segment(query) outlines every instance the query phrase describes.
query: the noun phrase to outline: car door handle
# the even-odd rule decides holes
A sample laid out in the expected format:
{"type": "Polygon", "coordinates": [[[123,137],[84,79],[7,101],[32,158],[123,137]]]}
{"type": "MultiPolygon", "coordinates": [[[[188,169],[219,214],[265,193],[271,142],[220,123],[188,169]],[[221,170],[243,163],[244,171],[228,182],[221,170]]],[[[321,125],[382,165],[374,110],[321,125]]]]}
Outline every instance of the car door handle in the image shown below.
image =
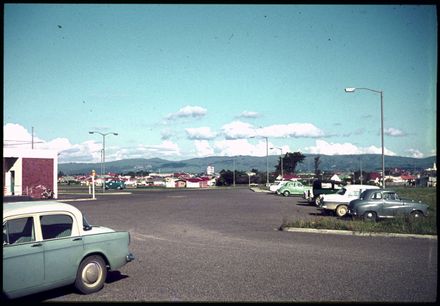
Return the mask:
{"type": "Polygon", "coordinates": [[[80,237],[76,238],[75,238],[71,241],[78,241],[83,239],[80,237]]]}
{"type": "Polygon", "coordinates": [[[34,244],[30,247],[38,247],[42,246],[42,243],[37,243],[35,244],[34,244]]]}

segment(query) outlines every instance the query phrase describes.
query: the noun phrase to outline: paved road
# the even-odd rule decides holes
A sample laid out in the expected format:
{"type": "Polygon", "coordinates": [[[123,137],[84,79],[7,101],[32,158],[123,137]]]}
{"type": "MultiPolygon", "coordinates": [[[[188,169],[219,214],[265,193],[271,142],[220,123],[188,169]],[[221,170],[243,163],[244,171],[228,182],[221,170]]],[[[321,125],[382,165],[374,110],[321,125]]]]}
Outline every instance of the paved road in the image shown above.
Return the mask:
{"type": "Polygon", "coordinates": [[[85,213],[91,223],[131,231],[131,249],[137,259],[115,272],[110,273],[105,286],[100,292],[90,295],[78,295],[71,286],[31,296],[33,301],[258,301],[323,302],[353,301],[358,302],[435,302],[437,295],[437,240],[405,238],[340,236],[341,235],[285,232],[276,230],[285,219],[300,218],[316,218],[317,209],[304,204],[300,198],[278,196],[253,192],[247,189],[211,190],[134,191],[129,195],[97,195],[97,201],[70,202],[85,213]]]}

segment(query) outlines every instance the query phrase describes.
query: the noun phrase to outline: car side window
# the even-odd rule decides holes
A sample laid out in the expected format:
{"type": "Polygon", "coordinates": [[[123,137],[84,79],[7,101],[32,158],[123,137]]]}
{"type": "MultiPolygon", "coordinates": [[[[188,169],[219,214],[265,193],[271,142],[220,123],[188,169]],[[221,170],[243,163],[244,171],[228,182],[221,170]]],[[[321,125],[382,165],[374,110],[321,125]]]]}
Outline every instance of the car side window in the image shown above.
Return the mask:
{"type": "Polygon", "coordinates": [[[50,239],[67,237],[71,236],[73,220],[71,216],[64,214],[56,214],[54,215],[46,215],[40,216],[40,220],[43,239],[50,239]]]}
{"type": "Polygon", "coordinates": [[[396,193],[391,192],[389,193],[384,194],[384,199],[389,200],[399,200],[399,199],[396,193]]]}
{"type": "Polygon", "coordinates": [[[360,194],[360,190],[353,190],[349,192],[348,196],[354,196],[358,197],[360,194]]]}
{"type": "Polygon", "coordinates": [[[19,218],[11,220],[6,221],[3,225],[3,245],[12,244],[18,244],[22,243],[35,241],[35,234],[33,221],[33,217],[26,217],[24,218],[19,218]]]}
{"type": "Polygon", "coordinates": [[[382,199],[382,195],[381,192],[375,192],[372,197],[372,199],[377,200],[382,199]]]}

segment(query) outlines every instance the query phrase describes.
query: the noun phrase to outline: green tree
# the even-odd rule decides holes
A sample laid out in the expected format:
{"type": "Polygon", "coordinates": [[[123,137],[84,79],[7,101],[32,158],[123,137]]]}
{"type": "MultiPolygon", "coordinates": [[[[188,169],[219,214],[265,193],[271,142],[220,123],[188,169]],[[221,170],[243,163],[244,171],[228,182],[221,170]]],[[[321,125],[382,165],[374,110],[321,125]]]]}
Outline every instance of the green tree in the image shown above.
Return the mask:
{"type": "MultiPolygon", "coordinates": [[[[288,152],[282,157],[283,165],[283,172],[286,173],[295,173],[295,170],[298,163],[302,163],[304,161],[305,157],[301,152],[296,152],[290,153],[292,152],[288,152]]],[[[276,171],[279,173],[281,172],[281,156],[276,167],[276,171]]]]}
{"type": "Polygon", "coordinates": [[[223,170],[220,171],[220,176],[216,184],[218,186],[228,186],[233,184],[233,175],[234,175],[233,171],[223,169],[223,170]]]}
{"type": "Polygon", "coordinates": [[[321,172],[319,169],[319,166],[321,162],[320,160],[320,156],[316,156],[314,159],[314,164],[316,178],[317,176],[318,178],[321,172]]]}

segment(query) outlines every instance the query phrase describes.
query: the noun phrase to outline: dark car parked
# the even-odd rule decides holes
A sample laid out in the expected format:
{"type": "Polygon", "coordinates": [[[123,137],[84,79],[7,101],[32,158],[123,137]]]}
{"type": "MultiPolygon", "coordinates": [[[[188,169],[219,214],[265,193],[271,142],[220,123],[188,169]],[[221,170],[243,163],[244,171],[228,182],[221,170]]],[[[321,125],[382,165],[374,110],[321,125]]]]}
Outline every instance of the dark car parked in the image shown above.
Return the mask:
{"type": "Polygon", "coordinates": [[[342,182],[332,181],[333,180],[327,181],[322,181],[318,179],[313,182],[312,194],[308,194],[309,202],[314,204],[319,207],[321,199],[320,195],[329,194],[334,194],[336,193],[342,188],[343,184],[342,182]]]}
{"type": "Polygon", "coordinates": [[[392,190],[380,189],[381,190],[373,189],[369,189],[362,192],[359,199],[353,200],[349,203],[348,210],[348,214],[354,217],[359,217],[369,221],[375,221],[381,218],[394,218],[398,216],[406,216],[413,219],[429,215],[428,214],[428,209],[429,205],[421,202],[417,202],[413,200],[400,198],[396,192],[392,190]]]}
{"type": "Polygon", "coordinates": [[[109,181],[105,182],[105,189],[116,189],[121,190],[126,188],[125,183],[123,181],[115,180],[111,180],[113,181],[109,181]]]}

